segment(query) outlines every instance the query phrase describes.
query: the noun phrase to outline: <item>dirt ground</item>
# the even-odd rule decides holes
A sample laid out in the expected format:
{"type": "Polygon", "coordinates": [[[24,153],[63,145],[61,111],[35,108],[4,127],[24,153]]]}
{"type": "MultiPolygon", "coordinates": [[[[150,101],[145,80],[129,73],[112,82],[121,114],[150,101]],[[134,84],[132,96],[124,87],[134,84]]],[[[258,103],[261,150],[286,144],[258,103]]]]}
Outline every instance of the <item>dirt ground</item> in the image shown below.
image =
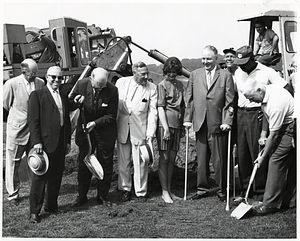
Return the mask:
{"type": "MultiPolygon", "coordinates": [[[[37,226],[28,222],[30,181],[25,181],[27,175],[23,175],[20,192],[21,200],[19,207],[12,206],[6,199],[7,194],[3,184],[3,196],[2,237],[29,238],[141,238],[179,238],[183,239],[192,238],[233,238],[237,239],[250,238],[296,238],[296,209],[287,210],[263,217],[252,216],[249,212],[240,220],[230,217],[230,213],[237,207],[231,198],[230,205],[230,211],[225,211],[225,203],[219,201],[214,193],[213,170],[211,179],[212,193],[209,197],[198,200],[177,201],[172,204],[165,204],[161,198],[161,189],[157,172],[158,166],[158,156],[157,147],[154,141],[154,164],[149,167],[148,198],[146,203],[138,203],[133,193],[133,200],[125,203],[121,201],[121,193],[118,189],[117,182],[117,156],[115,152],[114,165],[114,173],[111,188],[107,198],[114,203],[112,207],[105,207],[96,203],[96,179],[93,179],[88,196],[88,204],[81,208],[74,209],[72,205],[77,195],[77,159],[78,149],[72,139],[72,152],[66,158],[66,166],[59,197],[59,207],[63,213],[56,215],[50,215],[42,211],[42,222],[37,226]]],[[[175,195],[183,198],[184,188],[185,137],[183,138],[176,162],[172,183],[172,189],[175,195]]],[[[191,132],[189,141],[188,164],[188,196],[195,193],[197,176],[195,171],[196,167],[195,161],[196,157],[194,137],[191,132]]]]}

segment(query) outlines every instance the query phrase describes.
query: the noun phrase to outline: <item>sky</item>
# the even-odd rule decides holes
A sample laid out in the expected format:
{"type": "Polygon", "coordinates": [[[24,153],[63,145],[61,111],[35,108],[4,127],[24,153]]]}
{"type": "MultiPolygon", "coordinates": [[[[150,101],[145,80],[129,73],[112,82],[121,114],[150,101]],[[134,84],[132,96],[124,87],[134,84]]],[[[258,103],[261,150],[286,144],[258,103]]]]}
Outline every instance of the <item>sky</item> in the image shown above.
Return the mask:
{"type": "MultiPolygon", "coordinates": [[[[3,5],[2,8],[3,23],[22,24],[26,27],[49,28],[48,20],[63,17],[70,17],[87,23],[87,25],[95,24],[101,28],[113,28],[118,36],[131,36],[133,42],[148,50],[155,49],[170,57],[175,56],[180,59],[189,58],[200,58],[203,47],[207,45],[214,45],[222,55],[223,49],[231,47],[237,48],[248,44],[249,22],[237,22],[238,19],[271,9],[282,9],[298,11],[299,6],[299,0],[284,0],[220,1],[210,0],[209,2],[201,1],[115,1],[91,1],[75,0],[71,1],[59,0],[46,1],[10,0],[1,0],[3,5]]],[[[160,64],[157,61],[149,57],[146,52],[132,45],[132,62],[143,61],[147,64],[160,64]]]]}

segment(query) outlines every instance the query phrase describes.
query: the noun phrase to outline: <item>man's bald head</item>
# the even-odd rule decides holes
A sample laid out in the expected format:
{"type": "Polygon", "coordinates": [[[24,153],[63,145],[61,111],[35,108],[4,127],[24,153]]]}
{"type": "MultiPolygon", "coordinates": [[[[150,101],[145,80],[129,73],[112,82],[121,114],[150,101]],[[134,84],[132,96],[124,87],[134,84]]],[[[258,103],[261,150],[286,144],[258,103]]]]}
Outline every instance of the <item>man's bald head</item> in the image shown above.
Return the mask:
{"type": "Polygon", "coordinates": [[[98,67],[93,70],[91,74],[91,80],[93,88],[100,89],[100,90],[105,87],[106,87],[107,83],[108,72],[104,69],[100,67],[98,67]]]}

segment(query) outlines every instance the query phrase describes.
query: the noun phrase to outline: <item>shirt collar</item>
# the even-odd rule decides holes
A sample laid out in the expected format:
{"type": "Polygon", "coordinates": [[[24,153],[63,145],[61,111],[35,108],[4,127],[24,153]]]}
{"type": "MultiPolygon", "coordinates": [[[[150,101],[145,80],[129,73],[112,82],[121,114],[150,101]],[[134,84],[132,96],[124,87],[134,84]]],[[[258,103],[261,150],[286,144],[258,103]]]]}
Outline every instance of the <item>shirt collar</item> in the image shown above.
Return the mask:
{"type": "Polygon", "coordinates": [[[55,90],[54,91],[48,83],[46,84],[48,85],[46,85],[50,92],[51,93],[55,93],[56,91],[59,95],[59,89],[55,90]]]}
{"type": "Polygon", "coordinates": [[[212,77],[216,69],[216,65],[211,71],[209,71],[205,69],[206,74],[207,76],[208,72],[210,72],[212,77]]]}
{"type": "Polygon", "coordinates": [[[22,77],[22,78],[25,84],[28,85],[26,84],[30,84],[34,83],[34,81],[30,82],[28,82],[25,78],[23,74],[22,77]]]}

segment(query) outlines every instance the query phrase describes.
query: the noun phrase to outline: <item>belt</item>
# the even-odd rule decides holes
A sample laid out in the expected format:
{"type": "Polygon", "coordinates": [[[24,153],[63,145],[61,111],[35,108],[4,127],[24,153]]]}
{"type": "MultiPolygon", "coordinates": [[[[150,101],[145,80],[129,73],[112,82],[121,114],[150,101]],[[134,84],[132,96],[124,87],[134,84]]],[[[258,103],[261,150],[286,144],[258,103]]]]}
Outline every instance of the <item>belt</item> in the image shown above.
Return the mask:
{"type": "Polygon", "coordinates": [[[256,111],[261,110],[261,107],[238,107],[239,110],[244,111],[256,111]]]}

